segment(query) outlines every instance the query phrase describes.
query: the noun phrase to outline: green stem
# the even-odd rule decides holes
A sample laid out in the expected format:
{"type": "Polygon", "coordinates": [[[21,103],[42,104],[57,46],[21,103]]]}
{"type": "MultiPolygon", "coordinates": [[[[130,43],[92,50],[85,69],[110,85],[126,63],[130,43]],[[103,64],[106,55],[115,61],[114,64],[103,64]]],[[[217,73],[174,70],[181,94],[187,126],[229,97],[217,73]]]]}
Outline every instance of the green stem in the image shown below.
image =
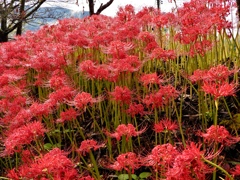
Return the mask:
{"type": "Polygon", "coordinates": [[[177,109],[175,101],[173,101],[174,107],[175,105],[175,110],[179,126],[179,130],[182,138],[182,142],[185,149],[186,145],[184,135],[182,127],[182,118],[181,120],[182,116],[182,102],[183,98],[181,97],[180,111],[178,114],[178,107],[177,109]]]}
{"type": "Polygon", "coordinates": [[[100,174],[99,172],[97,163],[93,154],[91,150],[90,153],[89,152],[91,161],[93,164],[94,170],[96,173],[97,179],[100,180],[101,179],[100,174]]]}
{"type": "Polygon", "coordinates": [[[230,180],[234,180],[232,176],[224,169],[220,166],[208,160],[202,156],[202,159],[207,163],[218,169],[226,175],[230,180]]]}
{"type": "Polygon", "coordinates": [[[214,101],[215,103],[215,110],[214,123],[215,127],[217,125],[218,111],[218,101],[219,103],[218,99],[214,101]]]}

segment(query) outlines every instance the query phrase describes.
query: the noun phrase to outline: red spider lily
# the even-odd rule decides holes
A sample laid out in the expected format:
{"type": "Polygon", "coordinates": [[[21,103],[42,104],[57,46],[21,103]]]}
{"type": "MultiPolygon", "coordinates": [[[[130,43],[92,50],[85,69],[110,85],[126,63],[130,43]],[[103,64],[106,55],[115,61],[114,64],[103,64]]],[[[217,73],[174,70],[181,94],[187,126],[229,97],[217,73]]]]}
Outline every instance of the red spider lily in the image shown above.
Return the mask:
{"type": "Polygon", "coordinates": [[[198,81],[205,80],[206,79],[206,75],[208,71],[206,70],[200,70],[198,69],[194,71],[193,74],[194,75],[189,76],[190,81],[194,83],[198,81]]]}
{"type": "Polygon", "coordinates": [[[46,101],[53,106],[57,105],[57,103],[67,102],[68,101],[72,99],[75,93],[74,89],[70,87],[66,86],[65,86],[60,89],[56,90],[56,91],[49,94],[49,99],[46,101]]]}
{"type": "MultiPolygon", "coordinates": [[[[124,24],[121,25],[123,26],[118,27],[117,30],[116,30],[120,40],[123,41],[129,42],[128,41],[131,40],[135,39],[138,34],[140,33],[141,23],[140,19],[134,19],[133,21],[129,21],[124,23],[124,24]]],[[[127,43],[129,44],[131,43],[127,43]]]]}
{"type": "Polygon", "coordinates": [[[138,113],[141,117],[142,116],[147,113],[144,111],[144,106],[141,104],[140,104],[133,103],[129,105],[129,108],[125,111],[132,116],[133,117],[135,117],[138,113]]]}
{"type": "Polygon", "coordinates": [[[240,164],[236,165],[234,169],[232,170],[231,174],[235,176],[240,176],[240,165],[238,165],[240,164]]]}
{"type": "Polygon", "coordinates": [[[85,153],[89,153],[92,148],[94,151],[100,148],[105,146],[105,144],[98,144],[98,142],[94,140],[85,140],[83,141],[82,141],[79,149],[77,149],[77,152],[79,152],[84,156],[87,154],[85,153]]]}
{"type": "Polygon", "coordinates": [[[158,16],[153,17],[153,23],[159,28],[168,27],[172,24],[173,25],[175,21],[175,15],[172,13],[161,13],[157,15],[158,16]]]}
{"type": "Polygon", "coordinates": [[[110,42],[109,46],[105,48],[103,48],[105,53],[110,54],[114,57],[112,58],[117,58],[121,59],[126,57],[126,52],[132,49],[133,49],[134,45],[132,43],[128,43],[122,42],[118,40],[119,41],[114,41],[110,42]]]}
{"type": "Polygon", "coordinates": [[[231,146],[231,145],[236,143],[240,141],[240,138],[238,137],[233,137],[227,130],[224,126],[214,125],[213,125],[207,129],[206,132],[207,133],[201,133],[200,136],[202,136],[204,139],[204,141],[211,144],[212,143],[220,143],[226,146],[231,146]]]}
{"type": "Polygon", "coordinates": [[[233,70],[229,70],[227,66],[223,65],[220,64],[216,66],[209,69],[206,76],[208,76],[205,78],[209,81],[218,81],[216,82],[220,81],[221,82],[226,81],[231,74],[235,72],[233,70]]]}
{"type": "Polygon", "coordinates": [[[113,59],[111,63],[109,65],[111,68],[120,73],[121,72],[135,72],[139,70],[142,64],[142,63],[138,58],[137,56],[130,55],[129,57],[128,54],[125,58],[119,59],[113,59]]]}
{"type": "Polygon", "coordinates": [[[63,66],[67,65],[64,56],[63,52],[68,46],[65,45],[65,47],[62,43],[58,42],[60,43],[49,43],[44,46],[44,48],[46,48],[46,50],[43,50],[34,49],[35,51],[35,55],[31,55],[33,56],[29,59],[29,62],[30,66],[40,72],[43,71],[53,71],[63,66]],[[48,51],[47,49],[51,49],[51,51],[48,51]]]}
{"type": "Polygon", "coordinates": [[[172,50],[165,50],[159,47],[157,48],[155,48],[152,52],[150,56],[151,59],[160,59],[164,61],[167,61],[172,59],[176,59],[176,53],[172,50]]]}
{"type": "Polygon", "coordinates": [[[206,52],[212,49],[213,45],[213,43],[211,41],[207,40],[203,40],[199,42],[198,41],[196,42],[192,45],[191,45],[189,54],[192,58],[193,57],[197,54],[198,54],[202,56],[204,56],[206,52]]]}
{"type": "Polygon", "coordinates": [[[144,86],[146,86],[150,84],[159,84],[163,82],[163,80],[161,80],[159,76],[158,76],[156,72],[155,73],[147,74],[143,74],[140,78],[140,82],[142,82],[144,86]]]}
{"type": "Polygon", "coordinates": [[[131,98],[132,92],[127,88],[129,87],[123,86],[125,87],[116,86],[114,90],[114,91],[109,93],[112,97],[112,99],[123,104],[124,103],[129,104],[131,102],[131,98]]]}
{"type": "Polygon", "coordinates": [[[88,60],[81,62],[79,66],[80,73],[81,72],[82,72],[87,75],[88,78],[93,79],[107,79],[109,75],[109,72],[107,68],[102,65],[97,65],[91,60],[88,60]]]}
{"type": "Polygon", "coordinates": [[[65,111],[66,112],[61,112],[60,114],[60,118],[55,121],[59,123],[64,123],[66,121],[70,121],[76,119],[76,118],[78,114],[73,108],[71,108],[65,111]]]}
{"type": "Polygon", "coordinates": [[[158,92],[150,94],[151,95],[146,95],[143,101],[147,106],[148,107],[154,108],[161,107],[168,104],[170,101],[178,97],[179,93],[173,86],[169,85],[165,86],[160,86],[160,88],[158,92]]]}
{"type": "Polygon", "coordinates": [[[6,85],[0,88],[0,96],[6,98],[12,99],[18,96],[20,96],[24,94],[26,94],[21,88],[11,85],[6,85]]]}
{"type": "Polygon", "coordinates": [[[115,132],[113,133],[111,133],[107,131],[105,133],[106,135],[111,137],[114,138],[116,138],[119,142],[121,138],[124,134],[126,136],[126,140],[127,140],[131,137],[133,136],[137,136],[143,133],[146,129],[147,128],[145,128],[139,131],[136,131],[134,126],[131,124],[126,124],[128,125],[122,124],[117,127],[115,132]]]}
{"type": "Polygon", "coordinates": [[[88,105],[94,105],[92,104],[100,101],[101,101],[101,100],[100,96],[99,98],[93,98],[91,94],[86,92],[80,92],[82,93],[78,93],[75,97],[73,102],[69,102],[69,105],[74,105],[76,108],[82,110],[80,109],[84,109],[84,111],[87,106],[88,105]]]}
{"type": "Polygon", "coordinates": [[[203,81],[214,81],[219,83],[223,82],[227,82],[226,81],[231,74],[235,72],[234,70],[230,70],[224,65],[219,65],[214,67],[213,67],[208,70],[200,70],[198,69],[194,71],[193,75],[189,76],[189,78],[192,82],[203,81]]]}
{"type": "Polygon", "coordinates": [[[162,171],[163,174],[168,168],[169,167],[170,167],[173,165],[174,161],[174,159],[181,153],[176,150],[176,147],[175,147],[168,143],[169,144],[158,145],[153,148],[151,154],[150,154],[146,157],[143,159],[144,165],[145,166],[149,166],[153,167],[155,171],[162,171]]]}
{"type": "Polygon", "coordinates": [[[86,61],[81,62],[79,66],[79,71],[85,74],[88,78],[93,79],[103,79],[111,81],[116,81],[118,77],[118,71],[114,69],[114,70],[111,69],[113,68],[106,64],[100,64],[98,65],[94,62],[90,60],[86,60],[86,61]]]}
{"type": "Polygon", "coordinates": [[[130,5],[128,5],[124,7],[120,7],[117,13],[117,18],[118,18],[120,22],[124,22],[129,21],[133,19],[135,14],[134,8],[133,6],[129,4],[130,5]]]}
{"type": "Polygon", "coordinates": [[[164,120],[160,120],[159,123],[155,123],[154,126],[154,131],[158,133],[164,132],[167,131],[176,131],[178,129],[178,125],[177,123],[172,121],[169,119],[162,119],[164,120]]]}
{"type": "Polygon", "coordinates": [[[93,180],[95,179],[90,176],[84,176],[86,177],[82,177],[77,180],[93,180]]]}
{"type": "Polygon", "coordinates": [[[26,123],[30,122],[31,118],[32,120],[33,115],[29,109],[24,109],[22,108],[16,115],[12,120],[9,125],[9,130],[14,130],[14,129],[19,127],[25,124],[26,123]]]}
{"type": "Polygon", "coordinates": [[[31,122],[29,123],[11,131],[6,132],[7,137],[6,138],[4,141],[5,150],[4,151],[2,155],[2,156],[9,155],[13,154],[14,152],[19,151],[22,147],[23,145],[28,144],[29,144],[37,138],[43,136],[46,131],[46,130],[40,122],[31,122]]]}
{"type": "MultiPolygon", "coordinates": [[[[202,156],[203,158],[205,153],[204,151],[200,151],[201,146],[198,146],[192,142],[183,151],[183,152],[177,155],[174,159],[172,166],[170,166],[167,170],[166,174],[167,180],[179,179],[180,180],[196,180],[194,179],[205,180],[206,178],[206,174],[210,173],[214,170],[212,168],[206,165],[202,159],[202,156]]],[[[210,155],[211,158],[214,157],[210,155]]],[[[206,157],[204,158],[209,158],[207,157],[206,157]]]]}
{"type": "Polygon", "coordinates": [[[148,44],[147,45],[144,49],[145,52],[149,54],[150,53],[155,49],[158,47],[158,46],[157,42],[152,42],[148,44]]]}
{"type": "Polygon", "coordinates": [[[140,40],[147,44],[151,43],[152,42],[156,42],[155,39],[154,35],[147,31],[143,31],[145,32],[140,32],[138,35],[138,40],[140,40]]]}
{"type": "Polygon", "coordinates": [[[215,100],[221,98],[219,97],[231,96],[235,96],[236,88],[236,84],[230,83],[230,84],[227,82],[223,82],[219,83],[213,82],[204,81],[202,88],[205,93],[214,96],[214,98],[215,100]]]}
{"type": "Polygon", "coordinates": [[[66,81],[67,83],[67,77],[65,73],[61,70],[57,70],[53,72],[51,78],[49,80],[49,86],[54,89],[56,90],[61,88],[62,87],[63,87],[67,85],[66,81]]]}
{"type": "Polygon", "coordinates": [[[141,160],[135,153],[131,152],[126,152],[128,153],[120,154],[117,158],[117,159],[114,163],[107,166],[108,168],[113,169],[117,171],[120,171],[124,169],[125,170],[129,173],[130,173],[134,174],[134,170],[135,170],[141,167],[141,160]]]}
{"type": "Polygon", "coordinates": [[[54,179],[67,180],[71,180],[78,179],[78,175],[76,170],[74,169],[74,165],[71,161],[71,160],[66,157],[66,153],[57,148],[54,148],[46,154],[40,156],[35,158],[30,164],[24,164],[19,167],[16,169],[12,170],[8,173],[8,177],[10,178],[14,178],[14,174],[16,177],[16,175],[22,179],[38,179],[42,177],[43,178],[50,176],[54,179]]]}
{"type": "Polygon", "coordinates": [[[36,102],[32,103],[32,104],[29,109],[31,111],[32,115],[37,117],[46,116],[51,112],[52,112],[53,108],[54,108],[55,104],[52,104],[51,101],[47,101],[42,104],[36,102]]]}
{"type": "Polygon", "coordinates": [[[27,102],[27,98],[22,96],[18,96],[11,101],[8,100],[10,99],[1,99],[0,102],[0,111],[6,114],[5,115],[2,119],[1,117],[1,123],[7,125],[11,124],[12,121],[13,123],[13,118],[25,107],[27,102]]]}
{"type": "Polygon", "coordinates": [[[27,72],[25,68],[20,68],[21,67],[17,68],[11,68],[4,70],[1,76],[0,77],[0,84],[1,86],[1,81],[5,81],[6,83],[6,79],[8,83],[11,82],[17,81],[23,78],[24,76],[24,74],[25,76],[27,72]]]}
{"type": "Polygon", "coordinates": [[[10,82],[9,78],[7,76],[1,75],[0,78],[0,87],[2,87],[6,85],[10,82]]]}
{"type": "Polygon", "coordinates": [[[213,3],[211,3],[208,1],[202,2],[204,1],[195,0],[197,1],[192,1],[185,3],[184,4],[182,8],[178,8],[177,15],[178,13],[177,19],[176,17],[177,23],[178,25],[181,30],[180,32],[176,34],[175,38],[181,42],[181,43],[188,44],[192,44],[192,42],[196,42],[199,36],[204,36],[215,29],[216,28],[216,26],[219,31],[223,28],[230,25],[229,24],[229,23],[226,19],[229,13],[230,8],[228,3],[222,3],[222,1],[218,1],[213,3]],[[207,6],[205,5],[208,4],[207,6]],[[200,21],[198,20],[201,19],[200,21]]]}

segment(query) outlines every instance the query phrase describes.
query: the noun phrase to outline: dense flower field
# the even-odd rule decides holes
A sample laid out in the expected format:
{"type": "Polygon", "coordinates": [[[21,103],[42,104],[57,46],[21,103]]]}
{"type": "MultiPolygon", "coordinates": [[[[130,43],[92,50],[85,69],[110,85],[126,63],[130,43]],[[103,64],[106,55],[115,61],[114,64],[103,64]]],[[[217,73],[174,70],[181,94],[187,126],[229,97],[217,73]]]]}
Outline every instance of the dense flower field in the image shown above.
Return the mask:
{"type": "Polygon", "coordinates": [[[240,126],[240,95],[239,91],[240,41],[238,34],[233,33],[232,23],[226,20],[233,0],[193,0],[169,13],[163,13],[153,8],[144,8],[136,13],[131,5],[119,9],[117,16],[113,18],[101,15],[88,17],[84,19],[63,19],[57,25],[45,26],[36,33],[30,32],[14,41],[0,44],[0,168],[0,179],[27,180],[59,180],[126,179],[193,180],[222,179],[231,180],[240,178],[240,139],[238,135],[240,126]]]}

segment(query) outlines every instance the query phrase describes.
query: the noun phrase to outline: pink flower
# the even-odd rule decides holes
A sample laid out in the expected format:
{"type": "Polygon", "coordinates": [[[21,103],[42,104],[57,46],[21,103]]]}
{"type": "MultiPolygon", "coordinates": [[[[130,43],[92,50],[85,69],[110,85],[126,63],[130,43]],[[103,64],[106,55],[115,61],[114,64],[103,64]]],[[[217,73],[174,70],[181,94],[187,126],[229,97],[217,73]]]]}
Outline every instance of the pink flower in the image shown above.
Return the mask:
{"type": "Polygon", "coordinates": [[[177,123],[172,121],[169,119],[162,119],[164,120],[160,120],[159,123],[155,123],[154,126],[154,131],[158,133],[160,133],[166,131],[176,131],[178,129],[178,125],[177,123]]]}
{"type": "Polygon", "coordinates": [[[122,124],[117,127],[115,132],[114,133],[110,133],[107,131],[105,132],[107,136],[109,136],[115,138],[119,141],[124,134],[126,136],[126,140],[127,140],[131,137],[133,136],[137,136],[143,133],[146,129],[146,128],[143,129],[139,131],[136,131],[134,126],[131,124],[126,124],[128,125],[122,124]]]}
{"type": "Polygon", "coordinates": [[[230,134],[224,126],[222,126],[216,125],[218,126],[213,125],[207,129],[206,132],[207,133],[201,133],[201,135],[204,139],[205,142],[209,143],[213,143],[215,142],[220,143],[227,146],[231,146],[231,145],[236,143],[240,141],[240,137],[234,137],[231,135],[230,134]]]}
{"type": "Polygon", "coordinates": [[[131,152],[126,152],[128,153],[121,154],[117,157],[117,161],[116,161],[112,164],[107,166],[108,168],[113,169],[117,171],[121,171],[123,169],[127,171],[128,172],[132,172],[130,173],[134,174],[134,170],[139,168],[140,166],[141,168],[141,161],[139,157],[137,157],[137,155],[135,153],[131,152]]]}
{"type": "Polygon", "coordinates": [[[93,140],[84,140],[83,142],[82,140],[80,147],[77,151],[82,153],[84,157],[86,154],[87,153],[89,153],[91,149],[96,150],[100,148],[105,146],[105,144],[98,144],[97,141],[93,140]]]}

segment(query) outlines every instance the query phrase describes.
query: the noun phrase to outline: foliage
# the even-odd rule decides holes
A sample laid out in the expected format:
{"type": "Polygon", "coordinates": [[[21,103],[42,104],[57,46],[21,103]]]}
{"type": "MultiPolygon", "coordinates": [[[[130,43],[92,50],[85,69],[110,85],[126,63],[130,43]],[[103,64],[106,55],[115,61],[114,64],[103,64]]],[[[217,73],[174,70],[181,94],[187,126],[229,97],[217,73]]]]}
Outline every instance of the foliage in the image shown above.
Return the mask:
{"type": "Polygon", "coordinates": [[[214,180],[224,178],[232,180],[239,177],[239,164],[240,160],[239,149],[239,78],[239,36],[232,31],[231,23],[227,21],[231,1],[193,0],[170,13],[164,13],[152,8],[144,8],[136,14],[132,5],[120,8],[115,18],[94,15],[83,19],[63,19],[57,25],[45,26],[36,33],[30,32],[24,36],[17,37],[16,41],[0,44],[0,119],[1,147],[0,172],[3,179],[96,179],[162,179],[173,180],[210,179],[214,180]],[[225,123],[226,119],[232,120],[234,123],[225,123]]]}

